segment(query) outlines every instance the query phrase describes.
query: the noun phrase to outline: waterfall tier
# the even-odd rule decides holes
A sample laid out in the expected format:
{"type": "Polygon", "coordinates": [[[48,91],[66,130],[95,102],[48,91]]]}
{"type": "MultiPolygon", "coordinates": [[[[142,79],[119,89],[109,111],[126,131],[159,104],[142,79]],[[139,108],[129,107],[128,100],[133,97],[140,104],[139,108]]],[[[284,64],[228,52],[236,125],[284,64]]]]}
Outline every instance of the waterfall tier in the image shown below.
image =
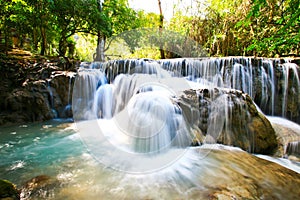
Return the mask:
{"type": "Polygon", "coordinates": [[[300,107],[299,67],[290,59],[271,59],[265,58],[235,57],[228,57],[226,58],[209,58],[185,59],[153,60],[143,59],[121,60],[111,61],[104,63],[93,63],[88,67],[104,70],[108,80],[112,82],[118,74],[148,73],[146,74],[161,73],[162,69],[167,70],[172,77],[184,77],[189,80],[196,82],[211,88],[218,87],[240,90],[250,95],[250,96],[263,112],[268,115],[279,116],[289,119],[300,124],[300,107]]]}

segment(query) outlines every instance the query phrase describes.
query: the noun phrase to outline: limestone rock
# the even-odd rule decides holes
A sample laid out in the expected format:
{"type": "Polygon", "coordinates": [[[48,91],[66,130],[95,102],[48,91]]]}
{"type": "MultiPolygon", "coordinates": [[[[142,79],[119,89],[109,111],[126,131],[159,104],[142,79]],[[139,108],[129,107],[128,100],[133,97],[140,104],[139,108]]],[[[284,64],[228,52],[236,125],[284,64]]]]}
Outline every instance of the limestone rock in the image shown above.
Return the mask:
{"type": "Polygon", "coordinates": [[[279,147],[275,155],[279,157],[284,157],[288,158],[292,160],[300,161],[300,126],[297,124],[282,118],[274,117],[268,117],[272,124],[276,133],[277,138],[279,147]]]}
{"type": "MultiPolygon", "coordinates": [[[[28,90],[24,89],[15,89],[6,99],[6,110],[10,111],[10,112],[7,117],[8,118],[17,115],[19,116],[15,119],[21,119],[28,122],[41,121],[49,120],[53,117],[50,106],[47,99],[40,93],[36,92],[32,92],[28,90]]],[[[15,121],[18,122],[18,120],[15,121]]]]}
{"type": "Polygon", "coordinates": [[[235,146],[239,147],[249,152],[268,154],[272,154],[277,147],[276,135],[270,123],[263,114],[259,113],[251,99],[248,95],[236,90],[230,90],[214,88],[215,89],[209,89],[191,90],[185,91],[183,95],[179,98],[178,102],[183,111],[184,115],[192,129],[194,129],[198,136],[199,143],[218,143],[235,146]],[[199,132],[201,133],[199,137],[199,132]]]}

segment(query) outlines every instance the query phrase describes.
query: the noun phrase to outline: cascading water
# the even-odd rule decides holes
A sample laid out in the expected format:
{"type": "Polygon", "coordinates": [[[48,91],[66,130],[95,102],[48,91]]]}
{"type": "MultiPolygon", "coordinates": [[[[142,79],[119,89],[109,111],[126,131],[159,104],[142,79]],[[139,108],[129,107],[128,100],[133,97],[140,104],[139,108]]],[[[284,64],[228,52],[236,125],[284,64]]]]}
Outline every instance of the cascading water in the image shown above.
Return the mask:
{"type": "Polygon", "coordinates": [[[78,120],[78,125],[82,130],[91,128],[85,126],[91,122],[94,124],[95,131],[89,135],[85,134],[82,137],[96,157],[101,157],[101,161],[113,168],[133,172],[141,172],[154,170],[163,167],[173,161],[174,157],[181,156],[185,153],[185,148],[191,144],[192,140],[188,127],[185,122],[181,109],[176,102],[176,97],[182,90],[190,88],[184,79],[173,78],[164,70],[160,69],[159,63],[155,62],[129,61],[134,67],[129,66],[126,70],[129,74],[121,74],[116,76],[109,71],[111,70],[107,65],[103,70],[93,69],[81,69],[77,75],[74,87],[72,105],[75,120],[78,120]],[[103,71],[109,72],[109,76],[115,77],[112,83],[108,83],[107,76],[103,71]],[[153,160],[153,156],[161,158],[164,162],[157,162],[157,160],[153,160]],[[137,163],[133,165],[134,159],[137,163]],[[167,159],[162,159],[166,157],[171,157],[167,159]]]}
{"type": "MultiPolygon", "coordinates": [[[[249,94],[254,100],[259,99],[258,103],[264,112],[277,113],[275,106],[278,99],[285,103],[285,95],[291,85],[295,83],[297,90],[299,82],[279,82],[288,76],[275,76],[275,70],[278,74],[280,68],[284,74],[291,69],[297,78],[297,68],[291,67],[291,63],[279,64],[279,60],[259,59],[257,63],[251,58],[206,58],[202,59],[185,59],[163,60],[158,61],[141,59],[142,60],[124,60],[110,61],[106,63],[94,63],[90,65],[90,69],[81,69],[78,74],[73,93],[73,111],[75,120],[97,120],[93,122],[99,127],[98,133],[94,132],[83,137],[87,141],[94,140],[88,145],[99,157],[105,157],[107,150],[96,150],[100,146],[112,146],[118,149],[113,157],[108,153],[112,158],[104,158],[104,162],[116,168],[123,166],[122,170],[129,170],[134,168],[125,165],[126,160],[122,159],[117,163],[118,156],[122,151],[126,152],[125,157],[129,157],[127,153],[150,154],[161,152],[167,153],[169,149],[186,147],[196,140],[191,130],[194,125],[187,121],[186,116],[177,102],[182,92],[192,88],[194,89],[207,88],[211,93],[211,102],[206,113],[206,126],[200,130],[205,131],[198,142],[211,143],[221,142],[232,145],[238,145],[237,137],[245,143],[244,148],[251,152],[255,149],[255,136],[252,131],[248,132],[249,114],[244,96],[236,97],[225,93],[219,94],[214,98],[215,88],[225,88],[229,91],[233,89],[242,91],[249,94]],[[283,98],[279,97],[278,86],[282,86],[283,98]],[[240,136],[235,133],[242,130],[245,136],[240,136]],[[234,124],[235,116],[238,112],[239,120],[234,124]],[[96,137],[102,138],[97,141],[96,137]]],[[[217,89],[219,93],[223,91],[217,89]]]]}
{"type": "MultiPolygon", "coordinates": [[[[129,121],[145,121],[148,112],[155,112],[154,108],[160,104],[166,103],[168,98],[171,103],[162,105],[162,110],[166,109],[172,105],[176,108],[176,104],[171,95],[166,98],[165,96],[157,96],[159,92],[155,92],[151,84],[159,82],[165,84],[167,79],[171,82],[171,85],[185,77],[184,85],[189,85],[184,87],[177,85],[171,88],[182,91],[192,88],[194,89],[207,88],[211,91],[215,88],[225,88],[239,90],[249,94],[256,102],[264,113],[275,115],[279,113],[283,116],[286,116],[287,93],[292,91],[296,97],[300,94],[298,91],[299,87],[298,68],[294,63],[283,63],[282,65],[280,60],[244,58],[204,58],[202,59],[178,59],[154,61],[155,60],[124,60],[110,61],[106,63],[94,63],[89,66],[93,69],[79,71],[80,84],[75,85],[76,90],[73,99],[75,103],[73,107],[75,119],[95,119],[99,118],[110,119],[114,118],[127,108],[131,100],[139,98],[144,99],[142,103],[135,103],[141,109],[135,113],[145,113],[138,116],[130,116],[131,119],[122,124],[128,123],[127,127],[121,127],[127,132],[140,132],[141,130],[130,129],[129,126],[135,126],[129,121]],[[293,77],[294,80],[288,82],[289,78],[293,77]],[[278,103],[282,105],[279,110],[278,103]],[[290,72],[292,76],[288,76],[290,72]],[[163,101],[159,100],[162,97],[163,101]]],[[[238,103],[238,98],[232,101],[230,97],[224,94],[216,99],[212,98],[212,103],[209,112],[208,123],[205,134],[213,137],[213,141],[217,141],[217,136],[224,132],[227,135],[232,135],[232,124],[229,123],[234,120],[232,109],[233,103],[240,110],[244,110],[245,105],[238,103]]],[[[240,120],[247,131],[248,116],[247,112],[241,114],[244,118],[240,120]]],[[[250,153],[254,147],[253,136],[248,134],[249,149],[250,153]]],[[[148,114],[154,118],[163,119],[171,123],[167,116],[158,116],[157,113],[148,114]]],[[[298,105],[299,101],[293,100],[294,104],[298,105]]],[[[169,94],[161,89],[159,93],[164,93],[169,94]]],[[[180,95],[174,94],[175,99],[180,95]]],[[[207,137],[204,141],[209,141],[207,137]]],[[[231,144],[230,140],[227,143],[231,144]]]]}
{"type": "Polygon", "coordinates": [[[251,97],[265,114],[286,117],[299,123],[300,119],[299,113],[300,101],[297,100],[300,94],[299,89],[299,68],[296,64],[292,63],[288,60],[257,58],[214,58],[162,60],[161,63],[162,67],[176,76],[187,76],[189,80],[195,80],[211,88],[218,87],[222,87],[240,90],[250,95],[251,97]],[[293,97],[293,99],[287,98],[290,93],[293,97]],[[293,105],[292,107],[286,104],[293,105]]]}

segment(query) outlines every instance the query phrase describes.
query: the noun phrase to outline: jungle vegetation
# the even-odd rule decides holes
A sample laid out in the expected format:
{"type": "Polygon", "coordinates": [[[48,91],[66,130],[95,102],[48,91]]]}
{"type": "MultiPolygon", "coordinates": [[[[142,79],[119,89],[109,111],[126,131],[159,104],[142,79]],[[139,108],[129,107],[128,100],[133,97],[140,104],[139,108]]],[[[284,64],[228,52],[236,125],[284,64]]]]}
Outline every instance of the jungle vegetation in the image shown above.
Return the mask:
{"type": "MultiPolygon", "coordinates": [[[[158,0],[157,13],[148,13],[142,10],[135,10],[130,8],[127,0],[0,0],[0,49],[3,54],[13,47],[28,50],[40,55],[70,57],[74,57],[81,60],[92,60],[97,58],[95,49],[100,45],[107,58],[115,52],[111,49],[118,48],[112,41],[115,37],[127,31],[145,28],[156,28],[162,31],[173,31],[185,38],[190,38],[195,41],[211,56],[261,56],[268,57],[299,56],[300,42],[300,0],[196,0],[194,6],[183,9],[179,6],[174,6],[174,15],[169,21],[165,20],[163,11],[159,7],[159,3],[165,0],[158,0]]],[[[147,57],[158,58],[179,56],[170,54],[163,55],[161,49],[161,43],[153,49],[141,49],[137,41],[123,34],[122,39],[130,54],[119,55],[119,57],[147,57]]]]}

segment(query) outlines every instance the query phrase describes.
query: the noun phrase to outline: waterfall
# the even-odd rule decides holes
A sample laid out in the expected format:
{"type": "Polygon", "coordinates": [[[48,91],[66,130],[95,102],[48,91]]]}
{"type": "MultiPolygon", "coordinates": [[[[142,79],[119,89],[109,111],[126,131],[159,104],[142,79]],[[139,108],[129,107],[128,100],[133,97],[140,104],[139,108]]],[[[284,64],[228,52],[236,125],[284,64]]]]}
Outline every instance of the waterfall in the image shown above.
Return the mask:
{"type": "MultiPolygon", "coordinates": [[[[282,116],[285,117],[289,117],[287,114],[288,98],[289,92],[290,92],[290,95],[298,95],[300,91],[299,86],[300,86],[298,70],[299,68],[296,64],[292,63],[285,63],[281,65],[282,67],[283,84],[283,88],[282,107],[282,116]],[[292,74],[289,73],[292,72],[292,74]],[[292,86],[291,84],[292,82],[292,86]]],[[[290,98],[294,98],[291,96],[289,96],[290,98]]]]}
{"type": "MultiPolygon", "coordinates": [[[[206,88],[210,89],[217,88],[225,88],[238,90],[242,91],[250,96],[264,113],[269,115],[286,117],[299,123],[300,119],[299,110],[300,112],[300,98],[299,68],[296,64],[292,63],[288,60],[275,59],[238,57],[239,58],[227,57],[228,58],[170,59],[158,61],[146,59],[115,60],[104,63],[95,62],[90,64],[89,66],[85,63],[81,65],[89,67],[79,72],[80,81],[75,88],[81,87],[80,91],[75,91],[75,116],[84,119],[88,119],[105,118],[109,119],[126,107],[131,98],[134,96],[141,84],[169,79],[174,84],[171,78],[185,78],[185,83],[190,85],[184,88],[206,88]],[[138,76],[138,74],[147,74],[147,76],[138,76]],[[80,113],[77,115],[76,111],[79,107],[80,113]],[[157,79],[151,79],[151,75],[157,79]]],[[[182,90],[181,85],[175,85],[182,90]]]]}
{"type": "MultiPolygon", "coordinates": [[[[118,130],[119,138],[124,138],[129,143],[125,148],[130,151],[141,153],[152,153],[166,151],[172,147],[180,148],[189,146],[192,142],[180,108],[173,98],[178,92],[182,91],[181,87],[190,88],[183,79],[184,83],[176,78],[172,78],[167,71],[161,69],[159,62],[148,62],[132,60],[128,62],[127,74],[121,74],[117,75],[113,74],[108,70],[109,66],[97,69],[83,69],[79,70],[74,87],[73,94],[73,106],[74,119],[81,120],[104,119],[113,121],[118,130]],[[111,76],[115,77],[111,83],[108,82],[105,72],[109,72],[111,76]]],[[[115,61],[111,64],[115,67],[115,61]]],[[[114,72],[118,71],[111,68],[114,72]]]]}
{"type": "MultiPolygon", "coordinates": [[[[94,69],[98,69],[104,73],[108,83],[112,83],[119,74],[155,74],[159,77],[164,77],[168,76],[175,77],[184,77],[194,85],[196,84],[211,88],[219,87],[240,90],[250,95],[251,97],[265,114],[286,117],[295,121],[300,122],[299,109],[300,107],[298,99],[300,94],[299,91],[299,67],[289,60],[260,58],[254,58],[240,57],[236,58],[230,57],[225,58],[210,58],[188,59],[170,59],[157,61],[146,59],[115,60],[104,63],[90,63],[89,68],[94,69]],[[293,107],[287,106],[287,104],[295,106],[293,107]],[[293,95],[292,99],[289,98],[293,95]]],[[[88,66],[84,62],[81,66],[88,66]]]]}
{"type": "Polygon", "coordinates": [[[204,85],[208,88],[221,87],[232,89],[240,90],[250,95],[251,97],[265,114],[285,117],[300,123],[299,109],[300,103],[297,99],[300,98],[299,85],[299,67],[295,64],[290,62],[290,60],[259,58],[238,58],[229,57],[225,58],[210,58],[188,59],[161,60],[161,64],[163,68],[170,72],[171,75],[179,77],[182,76],[187,77],[188,80],[195,81],[204,85]],[[294,105],[288,107],[287,104],[294,105]]]}
{"type": "Polygon", "coordinates": [[[72,107],[74,119],[78,122],[79,129],[85,134],[81,135],[87,146],[101,162],[119,170],[132,171],[152,170],[154,166],[159,168],[175,160],[172,152],[176,151],[176,157],[182,155],[182,151],[193,143],[220,143],[229,145],[238,146],[250,152],[255,152],[257,139],[256,132],[249,127],[254,106],[247,107],[253,100],[264,113],[274,115],[290,117],[296,121],[300,119],[298,110],[300,106],[297,99],[300,98],[299,87],[298,66],[278,59],[230,58],[213,58],[156,60],[142,59],[116,60],[103,63],[92,63],[87,67],[81,67],[76,78],[73,91],[72,107]],[[169,157],[164,164],[157,164],[153,156],[164,156],[169,157]],[[135,164],[127,162],[129,160],[136,160],[135,164]],[[173,156],[168,156],[170,152],[173,156]]]}
{"type": "Polygon", "coordinates": [[[93,108],[95,94],[98,88],[102,85],[106,84],[107,80],[104,74],[99,70],[90,70],[84,69],[86,70],[79,70],[78,73],[76,80],[74,84],[72,100],[73,119],[77,120],[86,119],[93,119],[97,118],[93,108]]]}

